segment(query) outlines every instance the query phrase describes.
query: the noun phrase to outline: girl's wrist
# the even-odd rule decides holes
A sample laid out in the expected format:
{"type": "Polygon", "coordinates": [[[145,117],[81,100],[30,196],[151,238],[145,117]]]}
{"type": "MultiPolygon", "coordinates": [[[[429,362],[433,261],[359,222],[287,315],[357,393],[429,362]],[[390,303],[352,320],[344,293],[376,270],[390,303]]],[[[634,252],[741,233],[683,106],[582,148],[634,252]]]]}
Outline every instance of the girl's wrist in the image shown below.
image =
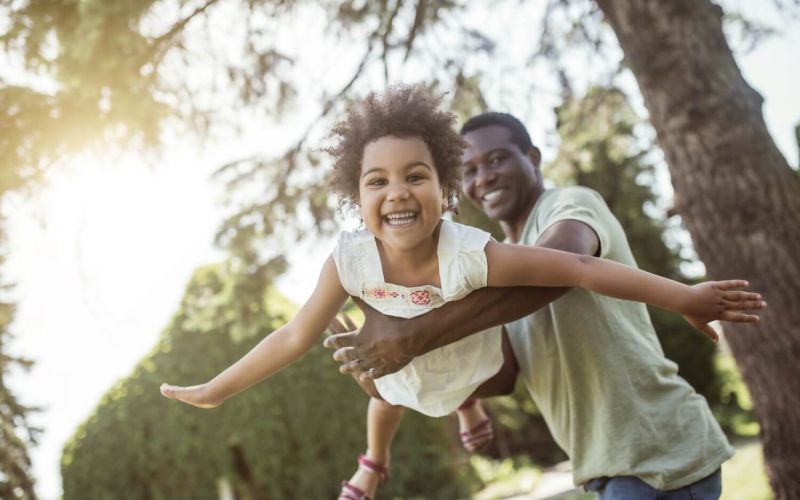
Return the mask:
{"type": "Polygon", "coordinates": [[[692,286],[684,284],[680,284],[684,288],[682,293],[677,296],[680,298],[676,306],[675,311],[685,315],[687,314],[691,314],[693,306],[696,305],[697,298],[696,295],[696,289],[692,286]]]}

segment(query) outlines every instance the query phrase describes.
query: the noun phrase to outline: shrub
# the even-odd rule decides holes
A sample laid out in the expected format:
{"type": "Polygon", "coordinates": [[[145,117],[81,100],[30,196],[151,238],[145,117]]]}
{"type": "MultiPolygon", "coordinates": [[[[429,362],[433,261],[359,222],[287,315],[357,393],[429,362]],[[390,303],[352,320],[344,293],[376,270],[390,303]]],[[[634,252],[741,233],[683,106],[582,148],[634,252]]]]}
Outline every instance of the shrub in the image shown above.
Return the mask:
{"type": "MultiPolygon", "coordinates": [[[[162,382],[188,385],[209,379],[256,344],[265,334],[284,322],[294,309],[274,291],[265,299],[269,316],[261,319],[257,333],[237,340],[228,333],[235,330],[236,314],[229,315],[231,283],[219,266],[209,266],[195,273],[180,307],[154,348],[129,375],[107,392],[91,416],[79,427],[63,451],[62,471],[65,500],[118,499],[218,499],[221,481],[232,486],[237,498],[335,498],[342,481],[355,471],[357,454],[365,450],[366,397],[351,379],[340,375],[328,351],[317,345],[298,363],[213,410],[202,410],[161,397],[158,389],[162,382]]],[[[394,445],[392,479],[382,490],[382,497],[397,495],[448,498],[465,497],[470,476],[455,469],[447,431],[450,422],[407,412],[394,445]]]]}

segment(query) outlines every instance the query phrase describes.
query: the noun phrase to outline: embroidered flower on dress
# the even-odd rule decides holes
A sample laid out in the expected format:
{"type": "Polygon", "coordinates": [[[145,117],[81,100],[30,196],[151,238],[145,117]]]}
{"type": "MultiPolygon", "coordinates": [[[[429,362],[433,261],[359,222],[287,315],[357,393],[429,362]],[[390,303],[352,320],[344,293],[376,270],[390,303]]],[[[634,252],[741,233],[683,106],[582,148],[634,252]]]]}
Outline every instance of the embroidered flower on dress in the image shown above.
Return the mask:
{"type": "Polygon", "coordinates": [[[430,291],[420,290],[411,292],[411,300],[414,304],[421,305],[428,305],[431,301],[430,291]]]}

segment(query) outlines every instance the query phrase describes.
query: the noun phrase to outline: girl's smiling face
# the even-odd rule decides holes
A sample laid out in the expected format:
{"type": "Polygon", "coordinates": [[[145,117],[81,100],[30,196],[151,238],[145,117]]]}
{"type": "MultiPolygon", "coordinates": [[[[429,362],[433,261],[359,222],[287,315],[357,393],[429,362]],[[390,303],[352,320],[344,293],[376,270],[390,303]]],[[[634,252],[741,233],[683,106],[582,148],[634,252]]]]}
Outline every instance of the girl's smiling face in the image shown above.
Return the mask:
{"type": "Polygon", "coordinates": [[[440,183],[434,162],[427,144],[418,137],[399,138],[392,136],[384,136],[366,145],[363,153],[359,186],[359,202],[362,219],[373,235],[394,250],[407,250],[412,249],[432,238],[447,202],[446,194],[440,183]]]}

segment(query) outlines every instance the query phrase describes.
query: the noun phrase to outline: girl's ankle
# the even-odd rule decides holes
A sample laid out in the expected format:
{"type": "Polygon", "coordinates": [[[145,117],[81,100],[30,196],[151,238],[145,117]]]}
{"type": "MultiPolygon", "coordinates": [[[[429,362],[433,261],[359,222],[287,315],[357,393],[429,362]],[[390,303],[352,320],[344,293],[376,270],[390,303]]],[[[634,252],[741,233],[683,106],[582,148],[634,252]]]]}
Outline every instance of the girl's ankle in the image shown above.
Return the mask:
{"type": "Polygon", "coordinates": [[[457,409],[457,411],[461,411],[470,409],[474,407],[479,401],[479,399],[475,398],[470,398],[463,402],[457,409]]]}
{"type": "Polygon", "coordinates": [[[389,467],[390,459],[390,452],[378,453],[373,452],[371,449],[366,449],[368,450],[364,453],[364,457],[378,465],[387,468],[389,467]]]}

